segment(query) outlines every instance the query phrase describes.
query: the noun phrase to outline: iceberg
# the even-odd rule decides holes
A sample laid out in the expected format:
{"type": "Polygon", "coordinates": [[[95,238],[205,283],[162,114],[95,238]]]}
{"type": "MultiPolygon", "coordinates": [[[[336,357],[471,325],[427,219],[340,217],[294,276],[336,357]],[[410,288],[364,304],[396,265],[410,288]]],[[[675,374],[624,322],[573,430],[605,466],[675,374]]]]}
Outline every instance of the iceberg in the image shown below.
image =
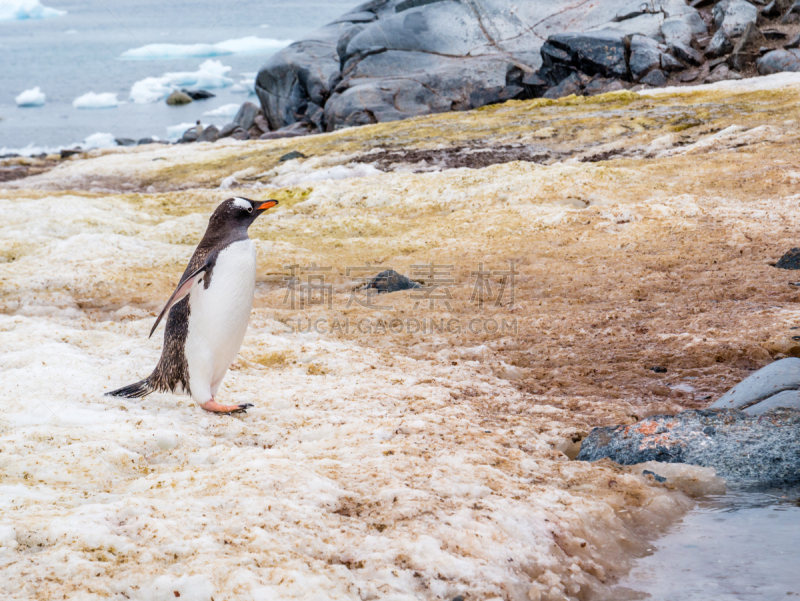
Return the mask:
{"type": "Polygon", "coordinates": [[[231,91],[237,93],[247,93],[250,95],[255,95],[255,81],[257,76],[257,72],[241,73],[241,80],[231,88],[231,91]]]}
{"type": "Polygon", "coordinates": [[[0,21],[11,20],[17,20],[40,19],[65,15],[67,11],[42,6],[38,0],[9,0],[0,5],[0,21]]]}
{"type": "Polygon", "coordinates": [[[236,103],[233,103],[224,105],[212,110],[203,113],[204,116],[226,118],[233,118],[237,113],[240,107],[240,105],[236,103]]]}
{"type": "Polygon", "coordinates": [[[234,81],[225,75],[231,68],[218,61],[209,59],[203,62],[197,72],[184,72],[166,73],[160,77],[149,77],[134,83],[131,90],[130,99],[135,103],[147,103],[156,102],[168,96],[172,91],[181,87],[219,88],[230,86],[234,81]]]}
{"type": "Polygon", "coordinates": [[[38,86],[31,89],[23,91],[23,92],[14,98],[18,107],[33,107],[44,106],[46,99],[46,95],[42,92],[38,86]]]}
{"type": "Polygon", "coordinates": [[[101,148],[111,148],[117,146],[113,135],[109,133],[104,133],[98,132],[86,137],[81,145],[86,150],[101,148]]]}
{"type": "Polygon", "coordinates": [[[77,98],[73,102],[73,107],[80,109],[92,109],[113,108],[118,106],[119,102],[115,93],[99,93],[89,92],[77,98]]]}
{"type": "Polygon", "coordinates": [[[123,52],[120,58],[127,60],[154,60],[210,57],[237,54],[255,54],[282,49],[290,44],[292,40],[279,40],[249,36],[242,38],[234,39],[212,44],[150,44],[123,52]]]}

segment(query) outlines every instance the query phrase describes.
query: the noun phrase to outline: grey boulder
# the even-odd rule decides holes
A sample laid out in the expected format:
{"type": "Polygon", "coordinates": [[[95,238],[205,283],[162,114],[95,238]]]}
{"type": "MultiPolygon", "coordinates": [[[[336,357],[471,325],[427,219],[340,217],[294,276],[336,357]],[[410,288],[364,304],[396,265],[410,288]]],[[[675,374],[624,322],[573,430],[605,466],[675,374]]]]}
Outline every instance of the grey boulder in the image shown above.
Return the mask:
{"type": "Polygon", "coordinates": [[[255,120],[260,111],[259,107],[254,104],[246,101],[240,108],[234,118],[233,123],[244,130],[248,130],[255,124],[255,120]]]}
{"type": "Polygon", "coordinates": [[[706,55],[710,57],[717,57],[731,53],[734,47],[732,42],[725,32],[724,29],[720,28],[715,33],[711,39],[706,49],[706,55]]]}
{"type": "Polygon", "coordinates": [[[592,461],[608,458],[625,466],[650,461],[670,463],[684,463],[715,468],[718,475],[726,479],[728,484],[768,486],[800,480],[800,409],[773,409],[758,415],[749,415],[739,410],[688,410],[675,415],[660,415],[647,418],[635,424],[595,428],[582,443],[577,460],[592,461]]]}
{"type": "Polygon", "coordinates": [[[712,12],[715,25],[718,28],[722,28],[728,37],[736,37],[742,34],[750,23],[755,24],[758,17],[758,9],[752,4],[744,0],[723,0],[715,5],[712,12]]]}
{"type": "Polygon", "coordinates": [[[769,52],[756,61],[757,67],[759,74],[764,75],[787,71],[792,72],[800,72],[800,51],[795,48],[790,50],[776,50],[769,52]]]}
{"type": "Polygon", "coordinates": [[[713,409],[741,409],[745,410],[784,391],[796,391],[800,389],[800,358],[789,357],[772,363],[752,374],[731,389],[709,407],[713,409]]]}
{"type": "Polygon", "coordinates": [[[205,128],[202,132],[197,138],[196,142],[215,142],[220,137],[218,128],[212,124],[205,128]]]}

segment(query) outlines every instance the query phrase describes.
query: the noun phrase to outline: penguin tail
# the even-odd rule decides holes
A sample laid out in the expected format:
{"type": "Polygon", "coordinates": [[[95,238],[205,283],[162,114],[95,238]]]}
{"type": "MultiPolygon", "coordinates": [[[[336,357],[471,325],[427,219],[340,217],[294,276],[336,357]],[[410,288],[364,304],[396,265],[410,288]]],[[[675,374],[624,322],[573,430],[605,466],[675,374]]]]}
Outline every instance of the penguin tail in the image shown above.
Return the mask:
{"type": "Polygon", "coordinates": [[[124,387],[105,393],[105,396],[110,396],[130,398],[141,398],[155,391],[155,389],[151,383],[149,377],[140,381],[124,387]]]}

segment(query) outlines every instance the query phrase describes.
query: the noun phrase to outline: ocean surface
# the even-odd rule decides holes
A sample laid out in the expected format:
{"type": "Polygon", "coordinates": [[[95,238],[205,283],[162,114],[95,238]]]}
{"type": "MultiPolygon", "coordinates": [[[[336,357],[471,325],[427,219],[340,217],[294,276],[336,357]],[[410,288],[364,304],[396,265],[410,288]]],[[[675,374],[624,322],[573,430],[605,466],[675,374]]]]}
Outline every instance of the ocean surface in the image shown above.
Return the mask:
{"type": "Polygon", "coordinates": [[[88,137],[97,146],[114,145],[113,138],[175,138],[198,119],[221,126],[231,121],[233,110],[247,100],[258,102],[251,89],[257,71],[273,53],[361,3],[349,0],[222,0],[157,0],[43,0],[0,0],[0,155],[11,153],[31,154],[84,142],[88,137]],[[217,97],[178,107],[167,106],[163,99],[171,88],[205,88],[217,97]],[[19,101],[37,106],[18,106],[16,98],[28,91],[19,101]]]}

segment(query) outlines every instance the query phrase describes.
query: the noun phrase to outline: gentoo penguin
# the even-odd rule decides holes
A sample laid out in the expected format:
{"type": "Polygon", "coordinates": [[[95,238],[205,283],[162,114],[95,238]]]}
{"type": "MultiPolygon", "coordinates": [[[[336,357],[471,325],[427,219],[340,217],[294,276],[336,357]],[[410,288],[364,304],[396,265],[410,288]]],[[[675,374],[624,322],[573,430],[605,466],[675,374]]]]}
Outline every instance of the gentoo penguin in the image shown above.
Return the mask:
{"type": "Polygon", "coordinates": [[[195,131],[198,137],[203,133],[204,129],[202,125],[200,119],[196,121],[195,131]]]}
{"type": "Polygon", "coordinates": [[[237,356],[248,325],[254,295],[256,268],[256,254],[254,245],[248,235],[248,228],[260,214],[278,204],[277,200],[257,201],[236,197],[222,202],[212,214],[206,232],[191,258],[178,286],[162,310],[150,332],[150,337],[164,316],[168,312],[162,353],[158,365],[148,377],[141,381],[108,393],[112,396],[139,398],[156,391],[184,391],[206,411],[223,413],[244,412],[249,405],[221,405],[214,398],[229,367],[237,356]]]}

